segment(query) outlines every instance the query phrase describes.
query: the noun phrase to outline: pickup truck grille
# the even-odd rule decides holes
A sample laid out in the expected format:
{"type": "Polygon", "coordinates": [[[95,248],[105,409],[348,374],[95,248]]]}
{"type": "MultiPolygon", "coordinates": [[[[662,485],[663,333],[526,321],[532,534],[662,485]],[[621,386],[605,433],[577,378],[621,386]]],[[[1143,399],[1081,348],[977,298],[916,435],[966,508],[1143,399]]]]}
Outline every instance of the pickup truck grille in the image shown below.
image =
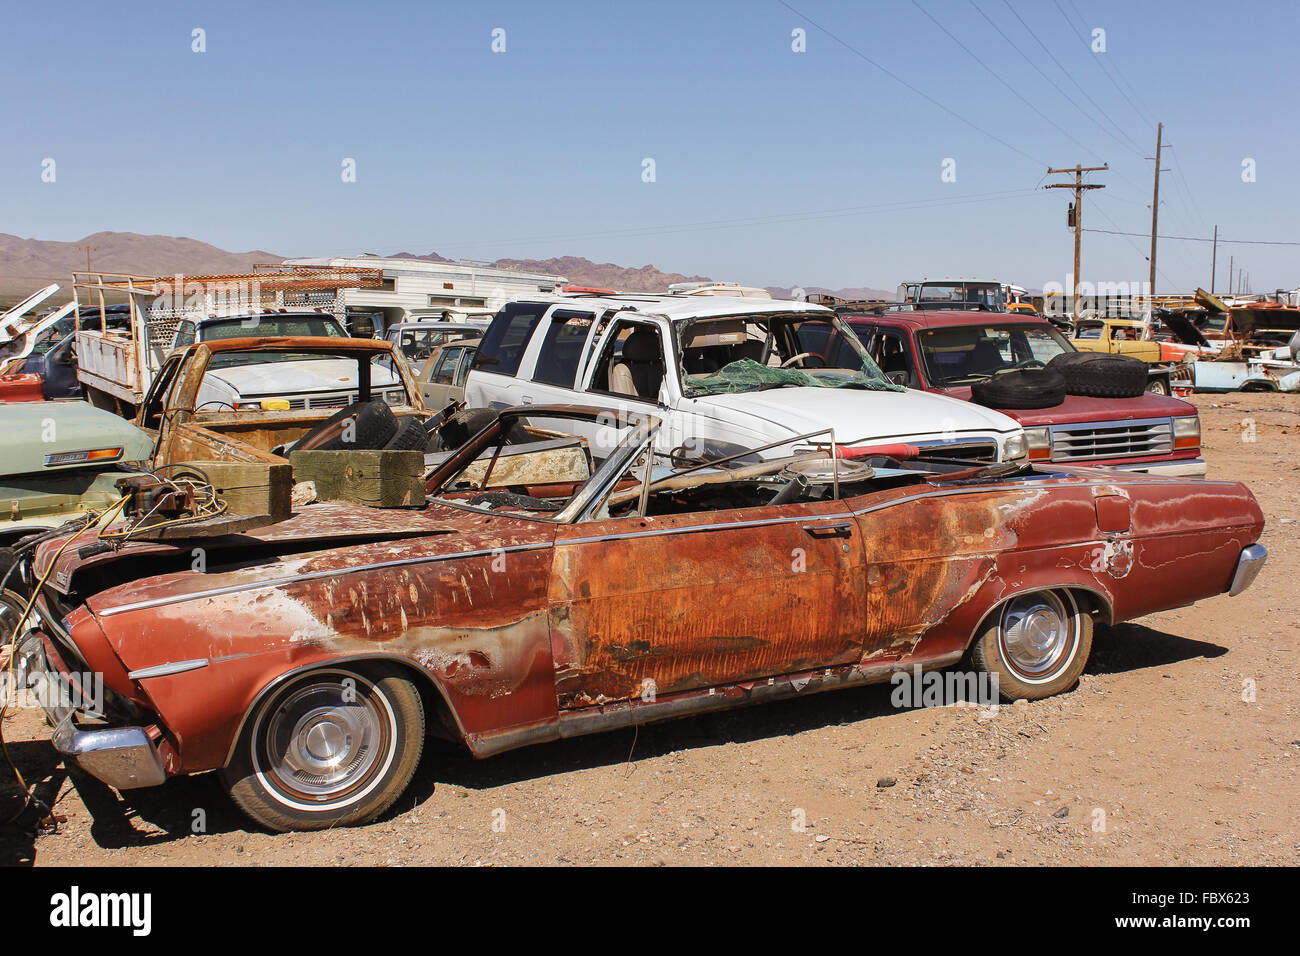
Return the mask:
{"type": "MultiPolygon", "coordinates": [[[[343,408],[356,401],[356,393],[324,393],[288,399],[290,409],[295,410],[324,408],[343,408]]],[[[400,404],[403,400],[404,394],[401,388],[378,391],[374,393],[375,397],[382,397],[389,405],[400,404]]]]}
{"type": "Polygon", "coordinates": [[[1080,461],[1117,458],[1169,455],[1173,449],[1172,423],[1167,419],[1155,419],[1115,423],[1103,422],[1073,424],[1051,427],[1051,459],[1055,461],[1080,461]]]}

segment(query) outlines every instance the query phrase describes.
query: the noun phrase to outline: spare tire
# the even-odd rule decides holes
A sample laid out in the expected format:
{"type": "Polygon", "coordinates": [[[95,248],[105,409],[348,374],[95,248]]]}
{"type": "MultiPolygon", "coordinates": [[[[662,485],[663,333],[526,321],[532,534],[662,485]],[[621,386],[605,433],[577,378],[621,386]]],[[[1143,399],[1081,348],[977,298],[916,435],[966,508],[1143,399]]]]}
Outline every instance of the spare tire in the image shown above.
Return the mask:
{"type": "Polygon", "coordinates": [[[1047,368],[1028,368],[1002,371],[972,385],[972,401],[983,406],[1000,409],[1031,409],[1053,407],[1062,403],[1066,395],[1066,382],[1060,374],[1047,368]]]}
{"type": "Polygon", "coordinates": [[[384,447],[384,450],[416,450],[423,452],[428,450],[430,436],[422,420],[414,415],[402,418],[395,434],[384,447]]]}
{"type": "Polygon", "coordinates": [[[1109,353],[1075,352],[1058,354],[1048,364],[1048,368],[1056,371],[1064,378],[1068,394],[1091,397],[1114,398],[1127,398],[1141,396],[1147,389],[1149,374],[1147,363],[1133,357],[1109,353]]]}
{"type": "Polygon", "coordinates": [[[293,446],[293,450],[371,450],[384,448],[398,431],[398,421],[386,402],[376,400],[351,404],[308,432],[293,446]],[[347,427],[350,419],[354,423],[350,435],[347,427]]]}

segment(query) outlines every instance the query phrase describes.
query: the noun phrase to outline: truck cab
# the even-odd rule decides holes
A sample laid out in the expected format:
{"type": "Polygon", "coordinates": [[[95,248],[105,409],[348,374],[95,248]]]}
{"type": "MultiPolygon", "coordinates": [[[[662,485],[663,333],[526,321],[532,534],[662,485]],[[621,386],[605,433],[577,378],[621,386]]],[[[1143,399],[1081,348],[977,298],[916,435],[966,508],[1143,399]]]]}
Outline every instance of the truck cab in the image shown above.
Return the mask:
{"type": "Polygon", "coordinates": [[[902,308],[919,311],[942,310],[1007,311],[1007,287],[997,280],[984,280],[952,279],[934,280],[925,279],[900,283],[897,292],[897,301],[902,308]]]}
{"type": "MultiPolygon", "coordinates": [[[[964,311],[922,311],[842,315],[864,344],[870,356],[890,379],[910,387],[970,402],[973,384],[1007,368],[1049,362],[1056,355],[1076,349],[1052,324],[1040,318],[1016,314],[985,315],[964,311]]],[[[1133,398],[1115,399],[1069,395],[1056,407],[1023,410],[999,409],[1024,426],[1031,460],[1068,464],[1100,465],[1155,474],[1201,477],[1207,470],[1200,453],[1200,427],[1197,409],[1188,403],[1148,391],[1133,398]]]]}

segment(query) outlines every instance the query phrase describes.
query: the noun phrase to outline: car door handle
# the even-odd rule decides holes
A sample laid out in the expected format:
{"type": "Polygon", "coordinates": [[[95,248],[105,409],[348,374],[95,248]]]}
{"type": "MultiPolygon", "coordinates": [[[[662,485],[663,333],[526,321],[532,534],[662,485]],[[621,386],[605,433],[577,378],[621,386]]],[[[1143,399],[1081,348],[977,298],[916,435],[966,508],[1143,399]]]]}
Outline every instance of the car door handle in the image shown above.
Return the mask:
{"type": "Polygon", "coordinates": [[[853,525],[851,521],[843,521],[824,525],[804,525],[803,529],[814,538],[851,537],[853,525]]]}

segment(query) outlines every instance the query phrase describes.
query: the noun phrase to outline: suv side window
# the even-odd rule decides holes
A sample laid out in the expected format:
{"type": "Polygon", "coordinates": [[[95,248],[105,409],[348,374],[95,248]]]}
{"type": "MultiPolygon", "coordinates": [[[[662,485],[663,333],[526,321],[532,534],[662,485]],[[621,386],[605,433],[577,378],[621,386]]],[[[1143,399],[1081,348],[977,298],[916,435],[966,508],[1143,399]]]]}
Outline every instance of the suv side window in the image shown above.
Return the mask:
{"type": "Polygon", "coordinates": [[[542,341],[533,376],[533,381],[569,388],[573,387],[589,331],[594,319],[594,313],[574,310],[556,310],[551,315],[542,341]]]}
{"type": "Polygon", "coordinates": [[[494,373],[512,376],[516,374],[533,331],[541,317],[549,307],[551,303],[508,303],[496,316],[485,334],[474,360],[472,368],[494,373]]]}
{"type": "Polygon", "coordinates": [[[651,324],[620,319],[608,336],[607,345],[599,357],[592,376],[590,391],[636,398],[657,403],[666,370],[663,345],[659,329],[651,324]]]}

